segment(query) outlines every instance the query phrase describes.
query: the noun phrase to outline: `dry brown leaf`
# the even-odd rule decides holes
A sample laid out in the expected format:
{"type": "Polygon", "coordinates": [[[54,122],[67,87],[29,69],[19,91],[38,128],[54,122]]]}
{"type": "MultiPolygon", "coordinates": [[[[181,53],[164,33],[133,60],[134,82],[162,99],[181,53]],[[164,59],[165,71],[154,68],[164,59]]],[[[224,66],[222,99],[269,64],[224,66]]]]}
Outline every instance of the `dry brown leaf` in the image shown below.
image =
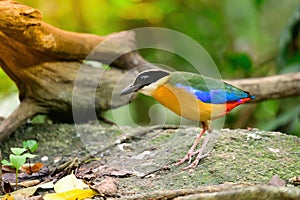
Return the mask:
{"type": "Polygon", "coordinates": [[[27,180],[29,181],[24,181],[18,184],[24,187],[30,187],[38,185],[40,182],[40,180],[27,180]]]}
{"type": "Polygon", "coordinates": [[[25,200],[43,200],[43,197],[40,195],[36,196],[34,196],[22,199],[25,200]]]}
{"type": "Polygon", "coordinates": [[[118,188],[117,184],[117,180],[116,179],[111,177],[107,177],[99,183],[97,183],[94,185],[90,187],[95,190],[100,194],[107,196],[115,196],[117,192],[118,188]]]}
{"type": "Polygon", "coordinates": [[[2,165],[2,173],[15,173],[16,170],[7,165],[2,165]]]}
{"type": "Polygon", "coordinates": [[[14,183],[16,178],[15,173],[6,173],[4,174],[3,175],[2,180],[7,182],[14,183]]]}
{"type": "Polygon", "coordinates": [[[31,164],[27,163],[21,166],[21,170],[29,175],[31,175],[33,173],[40,171],[40,170],[44,165],[41,163],[37,163],[31,164]]]}

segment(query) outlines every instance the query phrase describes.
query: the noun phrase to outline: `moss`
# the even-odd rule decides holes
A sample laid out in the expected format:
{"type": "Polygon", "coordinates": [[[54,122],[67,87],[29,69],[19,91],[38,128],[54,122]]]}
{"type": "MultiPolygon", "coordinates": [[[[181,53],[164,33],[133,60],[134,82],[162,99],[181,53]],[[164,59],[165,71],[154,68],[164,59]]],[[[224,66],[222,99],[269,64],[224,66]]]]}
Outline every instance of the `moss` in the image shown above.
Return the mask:
{"type": "Polygon", "coordinates": [[[169,137],[173,137],[174,133],[173,135],[172,132],[164,131],[163,133],[159,134],[150,141],[154,144],[158,144],[162,142],[162,141],[166,141],[167,140],[171,138],[169,137]]]}

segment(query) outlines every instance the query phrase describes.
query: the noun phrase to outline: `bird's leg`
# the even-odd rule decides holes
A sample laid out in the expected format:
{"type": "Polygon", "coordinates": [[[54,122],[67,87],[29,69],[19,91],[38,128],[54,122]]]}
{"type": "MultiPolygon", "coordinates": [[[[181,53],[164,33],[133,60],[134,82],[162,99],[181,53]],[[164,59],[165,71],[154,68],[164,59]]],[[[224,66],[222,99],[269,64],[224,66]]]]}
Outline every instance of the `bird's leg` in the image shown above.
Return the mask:
{"type": "Polygon", "coordinates": [[[194,152],[194,150],[199,142],[200,139],[203,134],[205,133],[206,129],[206,124],[203,122],[201,122],[203,130],[202,128],[202,130],[197,137],[194,143],[186,155],[176,163],[176,166],[178,166],[185,162],[186,160],[190,160],[187,162],[190,163],[191,161],[192,156],[198,153],[196,152],[194,152]]]}
{"type": "Polygon", "coordinates": [[[207,144],[210,139],[212,134],[207,134],[200,149],[194,152],[193,155],[198,154],[196,158],[191,164],[186,167],[183,168],[183,170],[186,170],[191,168],[195,168],[198,164],[201,159],[207,156],[208,156],[209,152],[208,152],[204,154],[203,153],[203,152],[206,148],[207,144]]]}

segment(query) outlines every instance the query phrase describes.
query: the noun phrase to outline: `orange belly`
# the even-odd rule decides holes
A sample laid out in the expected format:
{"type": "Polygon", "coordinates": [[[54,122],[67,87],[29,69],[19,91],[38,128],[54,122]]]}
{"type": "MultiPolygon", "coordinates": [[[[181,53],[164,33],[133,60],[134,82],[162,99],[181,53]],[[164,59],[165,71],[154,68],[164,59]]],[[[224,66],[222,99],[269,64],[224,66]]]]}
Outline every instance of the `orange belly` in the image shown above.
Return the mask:
{"type": "Polygon", "coordinates": [[[163,105],[179,115],[186,118],[197,121],[205,122],[212,119],[218,118],[224,116],[228,112],[226,109],[226,104],[215,104],[205,103],[197,99],[193,94],[189,93],[184,89],[175,87],[167,83],[166,85],[158,87],[152,94],[153,97],[163,105]]]}

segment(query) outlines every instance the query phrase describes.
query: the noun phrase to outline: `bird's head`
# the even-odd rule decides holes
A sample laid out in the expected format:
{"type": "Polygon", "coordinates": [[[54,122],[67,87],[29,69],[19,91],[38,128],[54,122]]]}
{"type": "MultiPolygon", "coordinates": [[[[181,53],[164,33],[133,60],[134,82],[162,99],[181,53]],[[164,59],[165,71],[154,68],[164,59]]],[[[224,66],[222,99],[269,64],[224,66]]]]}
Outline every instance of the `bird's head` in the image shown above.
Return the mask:
{"type": "Polygon", "coordinates": [[[162,70],[158,70],[152,69],[154,70],[149,70],[142,72],[139,74],[137,76],[134,81],[134,82],[124,89],[121,93],[121,95],[124,95],[132,93],[140,90],[146,87],[146,86],[153,85],[153,86],[161,79],[169,75],[169,72],[167,72],[162,70]]]}

